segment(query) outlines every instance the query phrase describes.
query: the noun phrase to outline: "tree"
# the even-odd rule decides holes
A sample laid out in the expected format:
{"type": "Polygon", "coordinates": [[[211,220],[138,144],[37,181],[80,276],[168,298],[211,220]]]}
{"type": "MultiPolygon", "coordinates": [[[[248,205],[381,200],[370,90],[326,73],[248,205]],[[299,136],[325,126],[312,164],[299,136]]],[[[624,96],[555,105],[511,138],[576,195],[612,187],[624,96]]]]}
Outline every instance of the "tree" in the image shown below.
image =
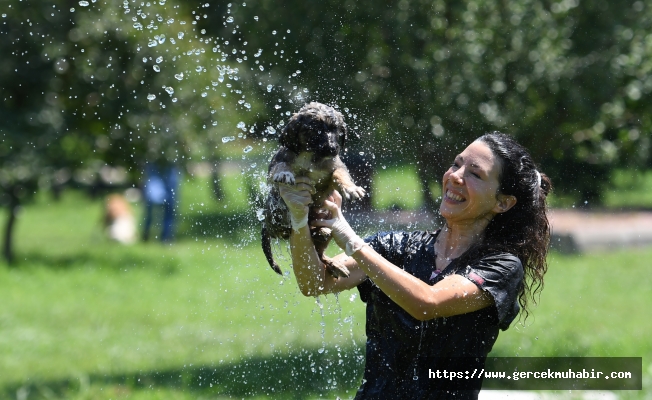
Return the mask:
{"type": "MultiPolygon", "coordinates": [[[[275,68],[265,77],[273,84],[282,84],[284,77],[293,74],[296,60],[286,58],[296,52],[301,62],[300,84],[310,89],[307,96],[342,105],[364,138],[363,148],[381,158],[392,158],[417,163],[424,191],[441,176],[456,151],[464,144],[486,131],[501,130],[514,135],[530,149],[553,179],[559,191],[580,199],[596,200],[608,181],[609,172],[628,151],[649,140],[649,135],[636,119],[630,119],[629,134],[607,129],[605,111],[645,108],[649,102],[622,100],[626,93],[643,96],[647,66],[641,61],[649,58],[650,50],[645,41],[649,18],[643,14],[644,2],[606,2],[596,0],[551,2],[538,0],[486,1],[403,0],[389,3],[362,1],[286,2],[282,5],[268,0],[253,0],[233,12],[241,22],[241,31],[251,33],[251,43],[264,50],[260,62],[275,68]],[[627,57],[629,67],[614,70],[627,57]],[[625,82],[635,72],[638,82],[625,82]]],[[[205,25],[207,30],[226,35],[225,29],[218,24],[205,25]]],[[[643,122],[645,113],[635,112],[643,122]]],[[[292,99],[291,91],[285,90],[288,99],[292,99]]]]}
{"type": "Polygon", "coordinates": [[[245,129],[258,105],[254,100],[241,101],[244,97],[242,87],[246,82],[229,47],[200,31],[193,14],[204,5],[197,4],[196,9],[163,1],[143,3],[133,1],[77,2],[71,9],[69,1],[54,0],[46,2],[12,1],[0,20],[0,53],[7,56],[0,59],[2,101],[0,112],[4,122],[0,127],[0,184],[3,202],[11,211],[5,230],[4,255],[7,260],[14,258],[11,249],[13,227],[19,206],[30,198],[38,187],[45,188],[54,184],[55,176],[62,171],[89,170],[94,174],[100,165],[125,166],[134,180],[138,178],[144,162],[186,164],[190,159],[215,158],[218,138],[235,136],[236,122],[240,120],[245,129]]]}

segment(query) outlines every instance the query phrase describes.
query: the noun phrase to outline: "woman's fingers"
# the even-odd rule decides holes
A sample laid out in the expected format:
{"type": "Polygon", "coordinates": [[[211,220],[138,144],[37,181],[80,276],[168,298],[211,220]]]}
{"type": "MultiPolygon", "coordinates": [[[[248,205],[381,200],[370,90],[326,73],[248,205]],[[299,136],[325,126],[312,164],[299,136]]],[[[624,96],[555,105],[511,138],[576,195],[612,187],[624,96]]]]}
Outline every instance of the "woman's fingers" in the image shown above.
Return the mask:
{"type": "Polygon", "coordinates": [[[326,199],[323,204],[323,208],[324,208],[331,212],[332,215],[335,216],[339,214],[340,207],[337,203],[326,199]]]}
{"type": "Polygon", "coordinates": [[[335,190],[329,195],[328,200],[333,202],[337,204],[340,209],[342,205],[342,197],[340,193],[336,190],[335,190]]]}

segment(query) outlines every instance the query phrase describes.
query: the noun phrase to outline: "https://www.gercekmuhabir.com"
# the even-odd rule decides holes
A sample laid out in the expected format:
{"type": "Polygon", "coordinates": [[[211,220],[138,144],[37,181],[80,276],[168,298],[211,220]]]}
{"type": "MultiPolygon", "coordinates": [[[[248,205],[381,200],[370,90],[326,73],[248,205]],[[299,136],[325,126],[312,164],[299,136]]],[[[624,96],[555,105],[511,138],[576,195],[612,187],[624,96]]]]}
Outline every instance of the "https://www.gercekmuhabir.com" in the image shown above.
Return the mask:
{"type": "MultiPolygon", "coordinates": [[[[466,386],[465,382],[482,382],[482,389],[559,390],[642,390],[642,357],[570,357],[566,358],[488,358],[484,368],[472,368],[456,371],[448,369],[428,368],[426,377],[431,380],[446,381],[462,388],[466,386]]],[[[459,358],[456,365],[460,367],[459,358]]]]}

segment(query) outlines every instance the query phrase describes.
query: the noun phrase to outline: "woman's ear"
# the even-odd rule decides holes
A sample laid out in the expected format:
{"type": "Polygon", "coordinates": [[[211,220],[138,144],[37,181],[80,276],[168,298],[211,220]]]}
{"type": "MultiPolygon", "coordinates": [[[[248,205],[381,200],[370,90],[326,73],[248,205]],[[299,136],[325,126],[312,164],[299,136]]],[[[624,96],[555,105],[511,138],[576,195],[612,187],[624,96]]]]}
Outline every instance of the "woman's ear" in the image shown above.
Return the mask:
{"type": "Polygon", "coordinates": [[[493,211],[497,213],[503,213],[507,211],[513,207],[517,202],[516,196],[509,195],[499,194],[497,196],[497,201],[493,211]]]}

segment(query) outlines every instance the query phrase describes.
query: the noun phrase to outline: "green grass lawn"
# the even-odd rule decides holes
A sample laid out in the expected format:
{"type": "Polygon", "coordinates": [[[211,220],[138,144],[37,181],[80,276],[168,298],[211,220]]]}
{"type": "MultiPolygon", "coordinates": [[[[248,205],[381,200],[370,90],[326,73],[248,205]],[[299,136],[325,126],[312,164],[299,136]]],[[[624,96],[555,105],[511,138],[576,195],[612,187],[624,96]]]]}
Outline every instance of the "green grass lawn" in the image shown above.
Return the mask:
{"type": "MultiPolygon", "coordinates": [[[[181,190],[183,216],[178,241],[168,246],[153,242],[122,246],[103,240],[99,226],[102,204],[74,191],[66,192],[59,203],[42,194],[36,203],[23,208],[16,230],[17,265],[0,264],[0,398],[143,399],[250,398],[351,398],[361,379],[364,350],[364,309],[356,290],[316,300],[301,296],[290,273],[281,278],[270,270],[258,246],[258,224],[241,182],[242,175],[235,173],[224,178],[228,198],[220,202],[213,199],[204,180],[188,178],[181,190]]],[[[652,391],[652,321],[647,305],[652,301],[649,261],[652,249],[640,249],[572,257],[553,254],[539,306],[532,308],[530,319],[500,334],[493,356],[643,356],[647,392],[652,391]]],[[[289,271],[285,244],[279,245],[283,267],[289,271]]],[[[407,179],[399,173],[397,177],[385,176],[388,186],[407,179]]],[[[641,392],[628,394],[636,398],[645,398],[641,392]]]]}

